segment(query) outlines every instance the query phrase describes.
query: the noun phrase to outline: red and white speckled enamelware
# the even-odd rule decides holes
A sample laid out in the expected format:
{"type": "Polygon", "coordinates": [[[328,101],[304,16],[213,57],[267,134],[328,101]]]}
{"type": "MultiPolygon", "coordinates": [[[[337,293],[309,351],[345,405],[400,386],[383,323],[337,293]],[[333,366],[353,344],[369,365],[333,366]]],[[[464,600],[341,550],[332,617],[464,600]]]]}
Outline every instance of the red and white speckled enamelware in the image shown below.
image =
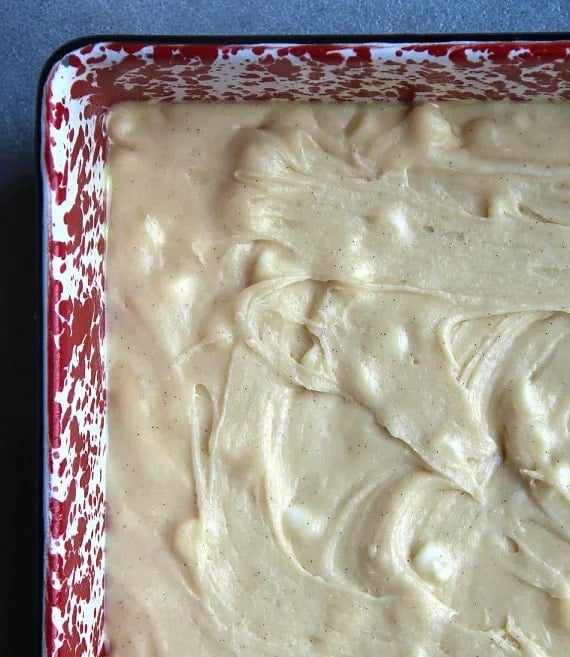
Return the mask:
{"type": "Polygon", "coordinates": [[[105,654],[103,627],[106,433],[105,428],[105,268],[106,202],[104,169],[106,156],[106,113],[113,104],[122,100],[223,101],[286,99],[403,101],[457,99],[570,99],[570,38],[566,35],[554,38],[537,37],[511,41],[487,41],[388,43],[371,40],[364,43],[310,43],[289,45],[258,43],[220,45],[226,38],[213,43],[117,40],[70,46],[52,59],[43,78],[39,119],[43,198],[45,396],[44,509],[45,544],[43,612],[43,651],[49,657],[100,656],[105,654]]]}

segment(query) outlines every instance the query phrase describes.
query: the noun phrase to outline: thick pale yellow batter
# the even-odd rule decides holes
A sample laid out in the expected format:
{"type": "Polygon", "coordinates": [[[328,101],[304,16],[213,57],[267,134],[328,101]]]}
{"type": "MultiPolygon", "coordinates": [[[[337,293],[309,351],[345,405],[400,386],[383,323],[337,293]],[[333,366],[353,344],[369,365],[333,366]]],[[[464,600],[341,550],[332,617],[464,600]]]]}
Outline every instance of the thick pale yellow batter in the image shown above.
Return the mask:
{"type": "Polygon", "coordinates": [[[110,115],[111,212],[108,243],[109,451],[108,476],[107,629],[112,657],[302,657],[565,657],[570,649],[570,103],[454,103],[408,107],[348,104],[256,104],[120,105],[110,115]]]}

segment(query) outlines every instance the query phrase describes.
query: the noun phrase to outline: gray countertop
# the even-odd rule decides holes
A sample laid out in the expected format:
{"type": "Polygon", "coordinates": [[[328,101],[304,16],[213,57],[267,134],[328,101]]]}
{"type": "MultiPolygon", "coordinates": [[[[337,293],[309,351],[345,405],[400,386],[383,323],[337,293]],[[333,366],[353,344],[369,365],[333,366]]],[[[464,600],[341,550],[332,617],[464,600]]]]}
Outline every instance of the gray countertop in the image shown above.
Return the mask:
{"type": "Polygon", "coordinates": [[[6,389],[0,419],[0,496],[3,514],[0,535],[0,579],[2,586],[0,617],[0,641],[5,655],[37,655],[37,633],[32,632],[29,619],[38,620],[39,596],[38,558],[39,476],[39,373],[41,358],[39,345],[37,253],[36,248],[38,217],[35,199],[37,164],[35,158],[34,141],[37,83],[45,61],[55,49],[73,38],[106,34],[232,35],[379,34],[435,34],[557,32],[570,30],[570,0],[535,2],[531,0],[457,0],[451,3],[438,0],[337,0],[289,1],[173,0],[0,0],[0,89],[0,216],[3,222],[1,266],[2,293],[0,353],[6,389]],[[26,629],[21,633],[22,618],[26,629]]]}

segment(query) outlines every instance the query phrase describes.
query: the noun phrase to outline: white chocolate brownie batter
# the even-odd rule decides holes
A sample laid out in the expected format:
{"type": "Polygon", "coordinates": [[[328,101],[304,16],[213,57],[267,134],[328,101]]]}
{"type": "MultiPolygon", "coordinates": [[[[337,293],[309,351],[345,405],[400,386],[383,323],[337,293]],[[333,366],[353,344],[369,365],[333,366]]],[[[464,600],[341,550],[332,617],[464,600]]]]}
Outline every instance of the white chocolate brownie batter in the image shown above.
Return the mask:
{"type": "Polygon", "coordinates": [[[111,208],[108,241],[108,297],[109,430],[106,630],[112,657],[341,657],[568,657],[570,642],[570,103],[504,103],[480,102],[403,107],[371,104],[126,104],[115,107],[109,120],[111,208]]]}

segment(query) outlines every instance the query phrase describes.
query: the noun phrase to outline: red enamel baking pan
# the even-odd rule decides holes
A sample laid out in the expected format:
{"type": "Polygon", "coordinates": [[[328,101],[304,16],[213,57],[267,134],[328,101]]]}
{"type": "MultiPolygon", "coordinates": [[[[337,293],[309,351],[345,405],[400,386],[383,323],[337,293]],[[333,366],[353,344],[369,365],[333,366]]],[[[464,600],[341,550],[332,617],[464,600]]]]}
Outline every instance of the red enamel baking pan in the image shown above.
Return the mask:
{"type": "Polygon", "coordinates": [[[42,196],[43,337],[43,600],[42,651],[48,657],[95,656],[105,655],[104,621],[106,401],[105,344],[105,279],[107,112],[118,101],[264,101],[273,99],[405,102],[456,99],[570,99],[570,35],[550,35],[313,37],[293,38],[160,38],[102,37],[69,44],[54,54],[47,64],[41,81],[38,125],[42,196]]]}

